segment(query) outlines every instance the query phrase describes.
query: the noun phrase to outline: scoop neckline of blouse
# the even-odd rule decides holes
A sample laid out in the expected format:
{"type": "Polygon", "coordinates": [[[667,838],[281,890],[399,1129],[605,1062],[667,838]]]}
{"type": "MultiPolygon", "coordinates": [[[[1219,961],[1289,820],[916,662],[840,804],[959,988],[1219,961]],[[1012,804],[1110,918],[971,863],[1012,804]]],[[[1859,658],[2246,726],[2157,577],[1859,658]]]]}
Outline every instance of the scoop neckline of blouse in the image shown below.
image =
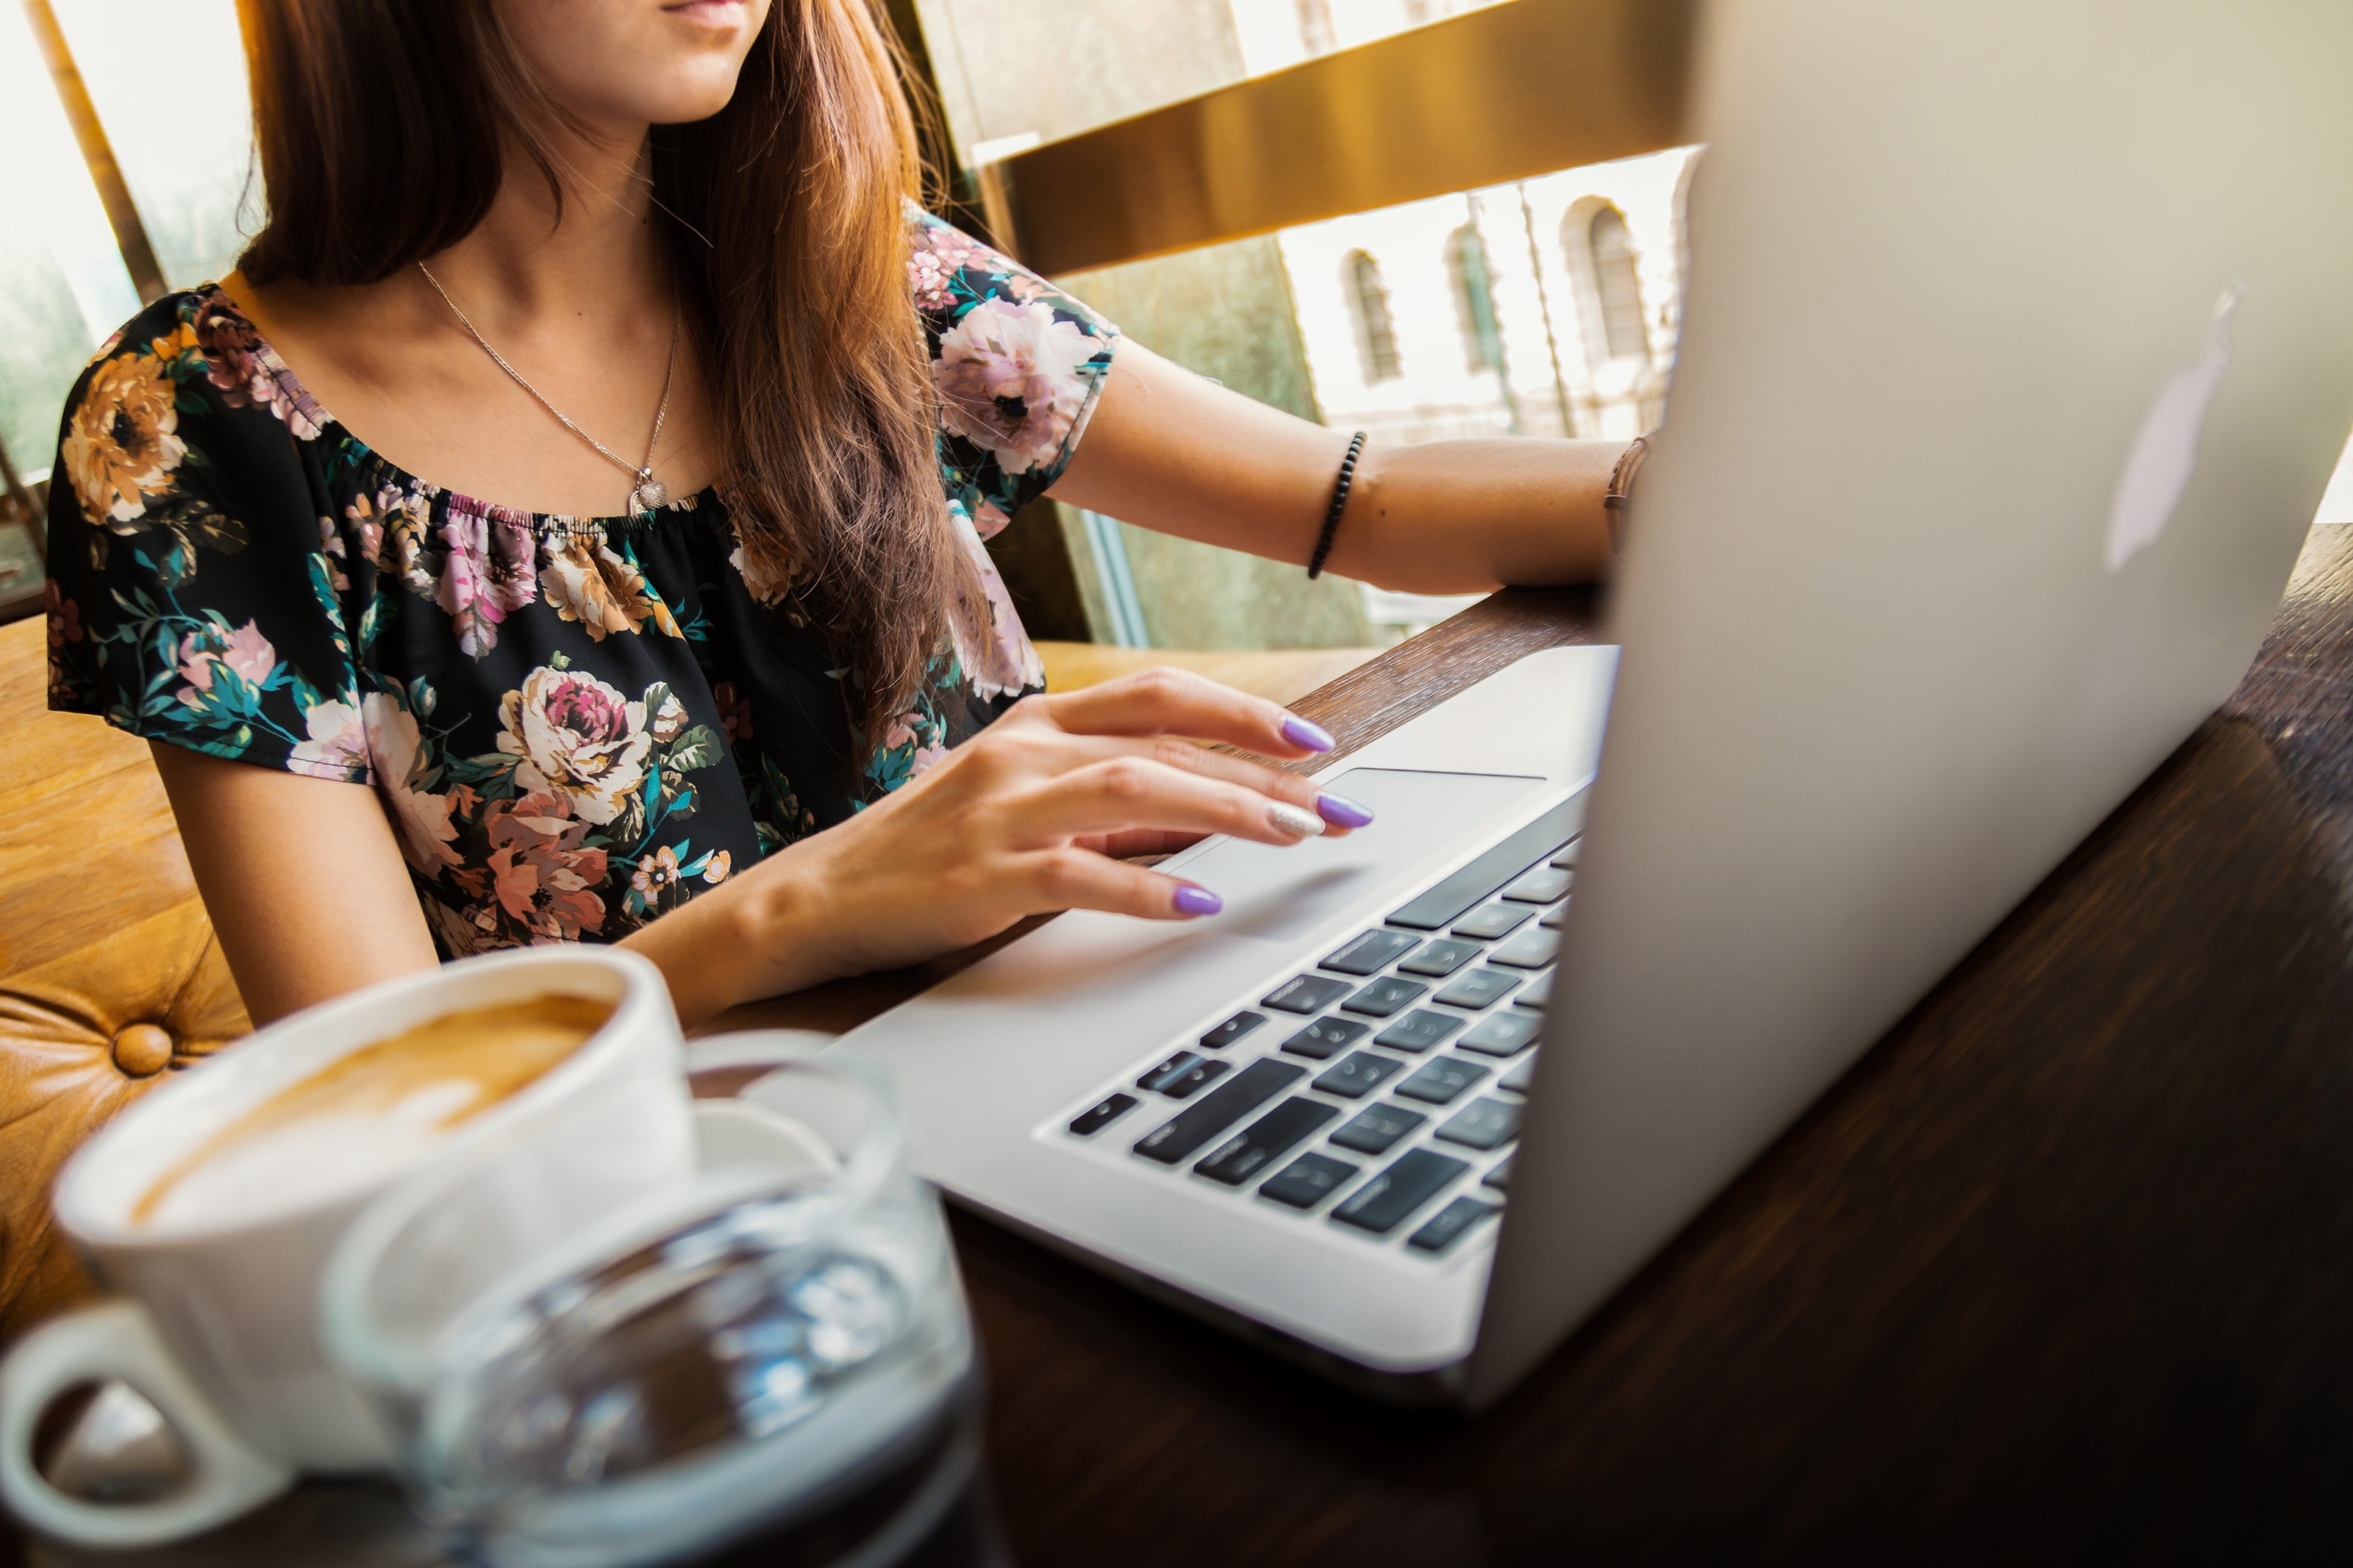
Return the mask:
{"type": "Polygon", "coordinates": [[[294,394],[304,413],[323,433],[332,426],[370,462],[415,489],[447,497],[452,507],[478,515],[528,519],[535,531],[566,531],[594,525],[601,529],[638,524],[665,511],[698,511],[715,492],[715,485],[705,485],[682,501],[672,501],[651,512],[593,515],[550,513],[489,501],[417,475],[392,461],[332,413],[283,359],[255,321],[216,279],[190,292],[220,304],[236,316],[249,334],[254,353],[273,378],[294,394]]]}

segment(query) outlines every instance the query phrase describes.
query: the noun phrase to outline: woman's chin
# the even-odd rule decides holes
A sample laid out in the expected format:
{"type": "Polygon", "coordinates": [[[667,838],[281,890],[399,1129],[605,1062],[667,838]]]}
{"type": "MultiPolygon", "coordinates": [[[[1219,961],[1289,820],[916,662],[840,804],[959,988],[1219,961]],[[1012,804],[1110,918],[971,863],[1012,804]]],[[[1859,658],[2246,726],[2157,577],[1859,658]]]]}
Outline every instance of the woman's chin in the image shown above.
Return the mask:
{"type": "Polygon", "coordinates": [[[734,94],[740,70],[768,16],[768,0],[508,0],[502,8],[519,53],[547,92],[568,110],[588,123],[625,131],[631,125],[685,123],[710,118],[726,106],[734,94]]]}
{"type": "Polygon", "coordinates": [[[615,91],[572,98],[565,105],[592,123],[610,121],[617,125],[683,124],[708,119],[726,107],[737,86],[737,71],[733,62],[691,59],[640,73],[633,81],[613,84],[615,91]]]}

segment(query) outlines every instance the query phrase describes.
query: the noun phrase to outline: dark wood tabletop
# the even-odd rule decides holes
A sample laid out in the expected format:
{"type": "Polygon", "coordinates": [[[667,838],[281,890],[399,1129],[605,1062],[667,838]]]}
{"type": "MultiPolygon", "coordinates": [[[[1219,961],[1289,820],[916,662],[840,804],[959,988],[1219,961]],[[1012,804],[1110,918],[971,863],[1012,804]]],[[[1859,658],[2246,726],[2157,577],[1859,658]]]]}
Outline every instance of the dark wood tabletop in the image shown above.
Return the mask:
{"type": "MultiPolygon", "coordinates": [[[[1823,1099],[1509,1400],[1476,1419],[1399,1414],[1356,1400],[985,1222],[959,1215],[955,1235],[993,1373],[990,1456],[1009,1538],[1024,1568],[1116,1564],[1551,1564],[1583,1561],[2278,1560],[2293,1550],[2353,1551],[2353,529],[2316,529],[2264,649],[2238,693],[1823,1099]]],[[[1589,596],[1511,591],[1383,656],[1297,705],[1353,748],[1523,653],[1590,634],[1589,596]]],[[[852,982],[763,1009],[763,1020],[843,1027],[929,976],[852,982]]]]}
{"type": "MultiPolygon", "coordinates": [[[[2271,637],[2241,689],[1867,1056],[1514,1395],[1478,1418],[1399,1414],[1345,1394],[983,1221],[958,1215],[955,1233],[991,1370],[990,1464],[1008,1539],[1024,1568],[1210,1563],[1446,1567],[1628,1561],[2276,1560],[2353,1551],[2353,529],[2316,530],[2271,637]]],[[[1593,634],[1589,595],[1511,591],[1398,647],[1296,704],[1354,749],[1524,653],[1593,634]]],[[[724,1021],[847,1028],[955,966],[825,986],[724,1021]]]]}

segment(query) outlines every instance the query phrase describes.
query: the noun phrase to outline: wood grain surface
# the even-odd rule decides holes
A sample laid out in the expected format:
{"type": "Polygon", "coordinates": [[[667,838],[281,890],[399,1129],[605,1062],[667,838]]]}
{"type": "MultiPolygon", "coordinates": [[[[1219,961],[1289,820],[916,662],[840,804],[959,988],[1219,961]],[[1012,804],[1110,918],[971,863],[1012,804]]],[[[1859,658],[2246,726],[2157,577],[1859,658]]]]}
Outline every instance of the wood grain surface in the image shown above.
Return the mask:
{"type": "MultiPolygon", "coordinates": [[[[1476,1421],[1403,1415],[1353,1400],[983,1223],[960,1215],[956,1232],[995,1374],[991,1453],[1009,1531],[1023,1563],[1555,1564],[1588,1561],[2273,1561],[2315,1548],[2334,1557],[2353,1530],[2353,868],[2344,828],[2353,780],[2353,529],[2316,531],[2265,650],[2240,692],[1825,1098],[1513,1397],[1476,1421]]],[[[1330,723],[1401,712],[1449,688],[1443,668],[1405,659],[1366,666],[1307,708],[1330,723]]],[[[1514,595],[1483,611],[1493,646],[1529,648],[1583,629],[1572,606],[1514,595]]]]}

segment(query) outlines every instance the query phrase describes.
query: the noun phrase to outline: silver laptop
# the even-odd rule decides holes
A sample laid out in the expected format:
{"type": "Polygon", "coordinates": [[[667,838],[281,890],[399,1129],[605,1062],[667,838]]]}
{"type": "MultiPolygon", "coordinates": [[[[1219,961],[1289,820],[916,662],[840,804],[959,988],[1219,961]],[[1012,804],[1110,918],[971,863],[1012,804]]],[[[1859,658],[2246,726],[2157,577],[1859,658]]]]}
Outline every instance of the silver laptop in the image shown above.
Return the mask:
{"type": "Polygon", "coordinates": [[[1691,283],[1668,435],[1643,478],[1608,647],[1529,658],[1333,766],[1329,782],[1379,812],[1371,830],[1282,849],[1212,839],[1168,864],[1226,897],[1224,916],[1183,928],[1071,913],[850,1036],[896,1073],[920,1169],[965,1205],[1388,1397],[1484,1404],[1524,1374],[1840,1075],[2228,694],[2257,649],[2353,416],[2353,14],[2343,0],[1727,0],[1707,16],[1698,93],[1706,151],[1690,200],[1691,283]]]}

